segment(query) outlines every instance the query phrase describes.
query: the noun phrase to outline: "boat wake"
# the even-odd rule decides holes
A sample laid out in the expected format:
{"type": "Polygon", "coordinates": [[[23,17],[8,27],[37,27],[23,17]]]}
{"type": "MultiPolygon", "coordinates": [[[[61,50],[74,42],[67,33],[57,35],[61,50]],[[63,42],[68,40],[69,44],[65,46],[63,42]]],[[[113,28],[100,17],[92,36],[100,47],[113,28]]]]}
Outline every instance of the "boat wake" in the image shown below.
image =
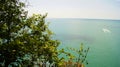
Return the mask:
{"type": "Polygon", "coordinates": [[[105,33],[110,33],[112,32],[108,29],[104,28],[101,30],[105,33]]]}

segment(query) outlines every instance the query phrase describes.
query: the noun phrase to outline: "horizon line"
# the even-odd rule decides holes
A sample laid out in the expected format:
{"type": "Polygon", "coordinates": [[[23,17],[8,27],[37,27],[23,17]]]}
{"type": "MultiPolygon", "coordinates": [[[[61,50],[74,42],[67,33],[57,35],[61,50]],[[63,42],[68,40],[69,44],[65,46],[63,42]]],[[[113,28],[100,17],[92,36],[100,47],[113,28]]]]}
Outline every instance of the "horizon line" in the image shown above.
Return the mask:
{"type": "Polygon", "coordinates": [[[81,19],[85,20],[83,19],[92,20],[116,20],[120,21],[120,19],[115,19],[107,18],[109,19],[105,18],[106,19],[100,18],[62,18],[58,17],[60,18],[56,17],[54,18],[50,17],[45,18],[48,19],[81,19]]]}

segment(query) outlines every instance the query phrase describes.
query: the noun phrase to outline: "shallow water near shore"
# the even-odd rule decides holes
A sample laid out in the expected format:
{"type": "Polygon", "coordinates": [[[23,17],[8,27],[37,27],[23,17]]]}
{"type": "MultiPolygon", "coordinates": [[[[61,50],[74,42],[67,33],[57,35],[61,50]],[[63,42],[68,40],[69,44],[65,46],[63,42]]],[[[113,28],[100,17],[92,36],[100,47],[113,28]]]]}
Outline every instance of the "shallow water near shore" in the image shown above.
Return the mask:
{"type": "MultiPolygon", "coordinates": [[[[51,22],[49,26],[49,28],[56,34],[53,37],[53,38],[61,41],[61,46],[60,44],[59,48],[65,48],[65,51],[67,47],[71,47],[77,49],[79,49],[80,43],[83,43],[85,47],[90,47],[90,50],[88,54],[87,59],[89,63],[86,67],[120,67],[120,54],[119,50],[120,44],[120,20],[108,20],[86,19],[72,19],[68,18],[64,19],[60,18],[62,19],[47,19],[47,21],[51,22]]],[[[72,54],[75,54],[73,51],[72,54]]]]}

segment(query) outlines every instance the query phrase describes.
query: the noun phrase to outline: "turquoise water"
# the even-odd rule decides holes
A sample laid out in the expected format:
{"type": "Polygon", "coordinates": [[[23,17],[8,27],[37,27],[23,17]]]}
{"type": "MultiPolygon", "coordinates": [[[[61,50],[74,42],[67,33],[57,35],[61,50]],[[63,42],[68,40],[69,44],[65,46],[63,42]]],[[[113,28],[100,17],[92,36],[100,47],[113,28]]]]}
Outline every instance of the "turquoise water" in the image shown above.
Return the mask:
{"type": "Polygon", "coordinates": [[[59,40],[61,41],[61,45],[58,47],[62,48],[71,47],[78,49],[79,49],[80,43],[84,43],[85,48],[86,47],[90,47],[90,50],[88,54],[87,59],[89,63],[89,64],[85,66],[88,67],[120,67],[120,54],[119,50],[120,46],[120,20],[103,20],[87,19],[47,19],[47,21],[51,22],[49,26],[51,30],[55,33],[54,38],[59,40]]]}

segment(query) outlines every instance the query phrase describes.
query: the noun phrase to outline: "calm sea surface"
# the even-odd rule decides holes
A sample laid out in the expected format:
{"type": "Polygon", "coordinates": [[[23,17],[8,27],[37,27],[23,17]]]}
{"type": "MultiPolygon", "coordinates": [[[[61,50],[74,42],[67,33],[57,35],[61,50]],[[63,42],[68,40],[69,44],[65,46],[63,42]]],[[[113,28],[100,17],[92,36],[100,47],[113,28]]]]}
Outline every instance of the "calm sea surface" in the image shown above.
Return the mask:
{"type": "MultiPolygon", "coordinates": [[[[59,48],[64,48],[71,47],[77,49],[79,49],[80,43],[84,43],[85,48],[86,47],[90,47],[90,50],[88,54],[87,59],[89,63],[86,67],[120,67],[120,20],[102,20],[86,19],[47,19],[47,21],[51,22],[49,26],[49,28],[56,34],[53,37],[56,39],[61,41],[61,46],[60,44],[59,48]]],[[[72,52],[73,54],[75,53],[73,52],[72,52]]]]}

